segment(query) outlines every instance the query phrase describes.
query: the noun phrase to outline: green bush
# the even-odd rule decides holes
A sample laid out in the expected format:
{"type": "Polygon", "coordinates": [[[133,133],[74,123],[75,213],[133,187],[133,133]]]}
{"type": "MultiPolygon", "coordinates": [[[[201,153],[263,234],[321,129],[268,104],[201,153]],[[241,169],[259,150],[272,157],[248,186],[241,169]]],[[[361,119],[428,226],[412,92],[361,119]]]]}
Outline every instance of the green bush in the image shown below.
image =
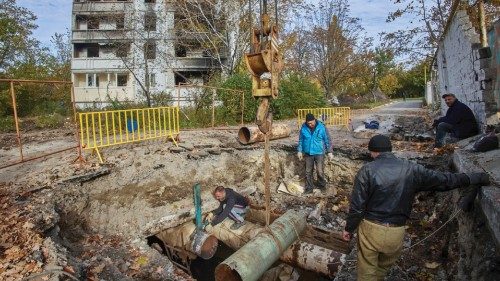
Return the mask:
{"type": "Polygon", "coordinates": [[[36,128],[44,129],[47,128],[56,128],[61,127],[64,125],[65,117],[58,113],[52,113],[54,114],[43,115],[37,116],[34,121],[36,128]]]}
{"type": "Polygon", "coordinates": [[[14,132],[15,130],[15,125],[14,118],[11,116],[7,116],[3,117],[0,117],[0,132],[14,132]]]}
{"type": "Polygon", "coordinates": [[[293,74],[281,80],[279,96],[272,104],[273,105],[274,119],[282,119],[296,117],[297,109],[326,107],[326,101],[320,88],[308,79],[304,77],[294,74],[293,74]]]}
{"type": "MultiPolygon", "coordinates": [[[[279,95],[277,99],[272,101],[271,105],[275,120],[295,117],[297,109],[323,107],[326,105],[326,101],[320,88],[308,79],[297,75],[290,75],[280,81],[279,95]]],[[[221,84],[220,87],[240,90],[244,91],[245,98],[244,103],[244,122],[254,122],[255,116],[258,105],[257,101],[252,95],[252,83],[248,74],[243,74],[239,73],[233,75],[221,84]]],[[[238,123],[241,119],[241,95],[230,91],[218,90],[218,99],[222,101],[222,106],[217,112],[217,120],[223,120],[228,124],[233,124],[238,123]]]]}

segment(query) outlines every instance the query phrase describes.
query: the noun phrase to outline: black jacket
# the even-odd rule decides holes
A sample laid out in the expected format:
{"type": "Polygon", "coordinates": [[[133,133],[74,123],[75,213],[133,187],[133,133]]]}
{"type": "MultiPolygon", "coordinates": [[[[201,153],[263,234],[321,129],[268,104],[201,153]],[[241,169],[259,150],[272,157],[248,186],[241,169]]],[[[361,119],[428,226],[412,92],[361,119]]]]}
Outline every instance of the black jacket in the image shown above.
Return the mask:
{"type": "Polygon", "coordinates": [[[453,125],[453,132],[456,137],[461,139],[470,137],[476,135],[478,132],[478,126],[476,120],[472,111],[468,106],[458,100],[456,100],[451,107],[448,108],[446,115],[438,119],[436,125],[443,122],[453,125]]]}
{"type": "Polygon", "coordinates": [[[469,177],[465,174],[444,173],[424,168],[423,166],[406,160],[395,157],[393,153],[387,152],[379,155],[374,161],[367,164],[361,168],[356,176],[353,190],[351,198],[350,209],[345,230],[352,233],[356,229],[363,218],[370,220],[400,225],[404,225],[410,215],[415,194],[421,191],[446,191],[470,184],[469,177]]]}
{"type": "Polygon", "coordinates": [[[222,222],[226,218],[228,217],[230,212],[235,205],[237,205],[244,208],[248,206],[247,199],[243,196],[230,188],[225,188],[225,199],[220,203],[219,207],[215,210],[213,212],[215,216],[211,224],[216,225],[222,222]]]}

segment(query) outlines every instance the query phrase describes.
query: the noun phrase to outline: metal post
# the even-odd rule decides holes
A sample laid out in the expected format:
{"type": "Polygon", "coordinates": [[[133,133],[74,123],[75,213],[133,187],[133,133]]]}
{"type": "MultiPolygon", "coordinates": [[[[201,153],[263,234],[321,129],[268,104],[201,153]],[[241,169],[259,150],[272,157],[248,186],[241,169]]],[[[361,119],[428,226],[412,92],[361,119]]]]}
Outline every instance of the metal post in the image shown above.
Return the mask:
{"type": "Polygon", "coordinates": [[[18,120],[17,109],[16,96],[15,98],[14,82],[12,81],[10,81],[10,91],[12,100],[14,117],[16,129],[17,143],[18,141],[20,156],[22,162],[24,159],[22,147],[22,142],[21,137],[18,120]]]}
{"type": "Polygon", "coordinates": [[[215,101],[216,89],[212,89],[212,116],[211,123],[212,127],[215,127],[215,101]]]}
{"type": "Polygon", "coordinates": [[[76,103],[74,91],[74,85],[72,82],[70,86],[71,88],[71,99],[74,117],[75,127],[75,135],[77,143],[77,150],[78,156],[77,160],[83,161],[82,151],[81,148],[80,133],[80,129],[78,125],[79,124],[77,116],[76,103]]]}
{"type": "Polygon", "coordinates": [[[177,107],[181,108],[180,107],[180,89],[178,85],[177,87],[177,107]]]}
{"type": "Polygon", "coordinates": [[[244,116],[245,100],[245,92],[242,92],[242,102],[241,117],[241,124],[243,127],[244,123],[244,116]]]}
{"type": "Polygon", "coordinates": [[[482,47],[486,47],[488,46],[486,28],[485,19],[484,0],[478,0],[478,5],[480,32],[480,39],[481,45],[482,47]]]}

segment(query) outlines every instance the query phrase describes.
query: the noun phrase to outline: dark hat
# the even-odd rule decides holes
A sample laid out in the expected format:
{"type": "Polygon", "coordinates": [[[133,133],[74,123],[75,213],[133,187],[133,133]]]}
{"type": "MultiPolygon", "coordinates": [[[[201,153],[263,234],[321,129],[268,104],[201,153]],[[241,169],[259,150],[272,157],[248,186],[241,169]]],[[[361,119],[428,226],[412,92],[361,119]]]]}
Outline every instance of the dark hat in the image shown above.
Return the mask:
{"type": "Polygon", "coordinates": [[[448,96],[456,97],[454,94],[450,93],[446,93],[442,95],[442,97],[443,99],[448,96]]]}
{"type": "Polygon", "coordinates": [[[313,114],[311,113],[307,113],[306,116],[306,122],[308,122],[314,120],[315,120],[315,118],[313,114]]]}
{"type": "Polygon", "coordinates": [[[392,151],[392,147],[390,139],[386,136],[382,135],[376,135],[371,138],[369,142],[368,147],[369,151],[376,152],[388,152],[392,151]]]}

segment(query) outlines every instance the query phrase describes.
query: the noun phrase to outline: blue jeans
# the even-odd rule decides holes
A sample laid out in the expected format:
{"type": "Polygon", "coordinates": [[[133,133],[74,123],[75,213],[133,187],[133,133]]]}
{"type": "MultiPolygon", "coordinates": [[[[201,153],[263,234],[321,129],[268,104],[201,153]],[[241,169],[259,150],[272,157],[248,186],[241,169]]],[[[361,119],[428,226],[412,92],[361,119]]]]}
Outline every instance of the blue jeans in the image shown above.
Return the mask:
{"type": "MultiPolygon", "coordinates": [[[[248,210],[248,207],[244,207],[239,205],[234,205],[229,214],[229,218],[236,222],[240,223],[244,221],[244,218],[248,210]]],[[[227,207],[226,206],[224,203],[223,208],[227,207]]]]}
{"type": "Polygon", "coordinates": [[[435,147],[438,148],[442,147],[442,146],[448,142],[451,143],[456,142],[458,139],[454,136],[453,129],[453,125],[452,125],[448,123],[443,122],[439,123],[436,129],[435,147]]]}
{"type": "Polygon", "coordinates": [[[326,182],[324,174],[324,160],[325,154],[319,155],[311,155],[305,154],[306,181],[305,190],[311,190],[314,188],[313,175],[313,169],[316,164],[317,182],[319,187],[323,189],[326,185],[326,182]]]}

